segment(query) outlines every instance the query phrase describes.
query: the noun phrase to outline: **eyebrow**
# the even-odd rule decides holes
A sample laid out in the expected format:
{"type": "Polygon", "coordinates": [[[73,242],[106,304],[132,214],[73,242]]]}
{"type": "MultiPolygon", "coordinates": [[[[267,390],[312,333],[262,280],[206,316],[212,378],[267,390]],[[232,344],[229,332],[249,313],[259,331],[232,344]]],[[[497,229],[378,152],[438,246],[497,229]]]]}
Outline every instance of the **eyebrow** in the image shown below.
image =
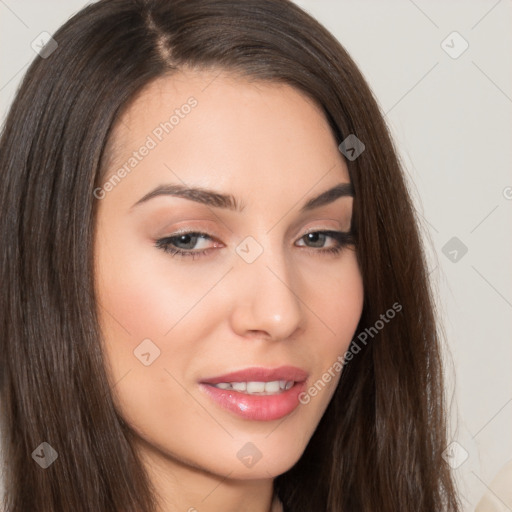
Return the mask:
{"type": "MultiPolygon", "coordinates": [[[[134,204],[131,208],[146,202],[153,198],[160,196],[171,196],[183,198],[197,202],[211,207],[227,209],[238,212],[242,212],[246,205],[239,202],[236,197],[230,194],[225,194],[201,187],[194,187],[175,184],[167,184],[158,186],[153,190],[146,194],[134,204]]],[[[341,197],[354,197],[354,191],[351,183],[344,182],[337,185],[308,200],[300,210],[300,214],[328,204],[341,197]]]]}

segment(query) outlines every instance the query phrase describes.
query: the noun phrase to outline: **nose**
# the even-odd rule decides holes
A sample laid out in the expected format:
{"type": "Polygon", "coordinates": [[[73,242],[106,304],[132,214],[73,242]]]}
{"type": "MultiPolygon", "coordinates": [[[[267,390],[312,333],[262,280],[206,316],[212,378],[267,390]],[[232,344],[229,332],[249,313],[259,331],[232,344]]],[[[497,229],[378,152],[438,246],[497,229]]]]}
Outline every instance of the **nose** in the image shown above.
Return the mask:
{"type": "Polygon", "coordinates": [[[304,306],[302,299],[294,288],[299,287],[292,268],[288,265],[282,252],[265,250],[254,262],[248,263],[241,259],[237,261],[232,277],[235,283],[232,297],[230,322],[232,328],[239,336],[264,338],[275,340],[282,340],[291,337],[305,327],[304,306]]]}

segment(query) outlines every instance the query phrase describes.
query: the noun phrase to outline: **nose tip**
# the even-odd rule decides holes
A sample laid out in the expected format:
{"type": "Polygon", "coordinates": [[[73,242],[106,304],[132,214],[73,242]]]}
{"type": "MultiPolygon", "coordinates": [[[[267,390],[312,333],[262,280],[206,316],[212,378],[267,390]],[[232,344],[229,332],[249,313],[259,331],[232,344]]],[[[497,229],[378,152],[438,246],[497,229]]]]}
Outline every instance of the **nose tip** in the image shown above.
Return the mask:
{"type": "Polygon", "coordinates": [[[262,257],[251,264],[242,263],[241,268],[236,272],[237,292],[233,298],[234,308],[231,317],[232,329],[241,336],[264,337],[276,340],[289,338],[301,327],[304,320],[301,302],[293,288],[297,283],[292,272],[276,259],[270,264],[262,257]]]}

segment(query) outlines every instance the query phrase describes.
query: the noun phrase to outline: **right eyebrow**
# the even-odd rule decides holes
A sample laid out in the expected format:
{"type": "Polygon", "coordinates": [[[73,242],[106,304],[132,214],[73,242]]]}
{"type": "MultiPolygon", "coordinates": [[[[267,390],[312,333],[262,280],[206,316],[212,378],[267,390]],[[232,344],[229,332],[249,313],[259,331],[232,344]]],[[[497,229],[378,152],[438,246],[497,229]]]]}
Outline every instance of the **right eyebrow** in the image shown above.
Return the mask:
{"type": "Polygon", "coordinates": [[[183,198],[204,204],[211,207],[224,208],[240,212],[245,208],[245,204],[240,204],[234,196],[230,194],[225,194],[211,190],[199,187],[192,187],[176,184],[166,184],[157,187],[145,195],[134,204],[132,208],[155,197],[168,195],[183,198]]]}

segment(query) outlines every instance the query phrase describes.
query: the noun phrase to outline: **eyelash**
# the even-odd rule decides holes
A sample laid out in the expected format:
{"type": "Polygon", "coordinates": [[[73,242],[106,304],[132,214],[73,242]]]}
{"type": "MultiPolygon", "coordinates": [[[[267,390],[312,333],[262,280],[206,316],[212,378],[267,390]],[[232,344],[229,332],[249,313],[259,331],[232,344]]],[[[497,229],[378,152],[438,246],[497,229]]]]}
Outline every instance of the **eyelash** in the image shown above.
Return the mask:
{"type": "MultiPolygon", "coordinates": [[[[155,241],[155,246],[172,256],[185,257],[190,257],[194,260],[198,257],[206,256],[212,248],[197,251],[191,250],[185,250],[172,247],[172,241],[178,239],[183,236],[195,236],[206,239],[212,240],[212,237],[205,233],[194,231],[189,231],[175,234],[155,241]]],[[[322,231],[312,231],[305,234],[298,240],[300,240],[309,235],[314,234],[320,234],[332,238],[338,242],[336,246],[326,249],[309,247],[310,250],[317,253],[332,254],[334,255],[340,253],[345,247],[354,243],[352,232],[347,232],[328,230],[322,231]]]]}

